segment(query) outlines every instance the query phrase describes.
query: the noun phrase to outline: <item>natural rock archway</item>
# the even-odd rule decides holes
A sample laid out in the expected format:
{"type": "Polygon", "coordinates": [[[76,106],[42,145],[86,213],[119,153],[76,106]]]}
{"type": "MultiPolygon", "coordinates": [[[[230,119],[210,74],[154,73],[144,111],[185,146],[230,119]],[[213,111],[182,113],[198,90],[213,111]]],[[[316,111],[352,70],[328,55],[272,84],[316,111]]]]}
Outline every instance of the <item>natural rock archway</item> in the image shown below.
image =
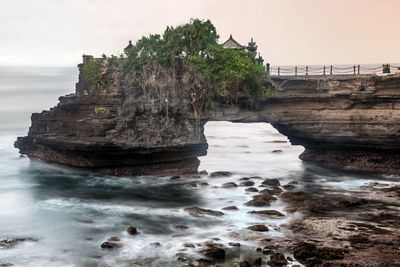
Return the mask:
{"type": "Polygon", "coordinates": [[[381,77],[368,75],[360,76],[269,77],[269,81],[274,85],[276,91],[273,96],[258,102],[250,108],[241,102],[228,105],[215,102],[205,108],[200,116],[194,112],[190,100],[185,93],[174,88],[153,84],[143,87],[120,78],[117,71],[110,71],[106,88],[95,88],[86,83],[81,74],[75,93],[60,98],[59,104],[50,110],[32,114],[32,125],[27,136],[19,138],[15,144],[21,153],[43,161],[99,171],[116,175],[185,173],[197,171],[199,163],[197,157],[206,155],[208,146],[204,134],[204,125],[207,121],[218,120],[237,122],[269,122],[280,132],[288,137],[292,144],[305,146],[305,152],[301,155],[301,159],[334,167],[392,173],[400,173],[400,76],[381,77]]]}

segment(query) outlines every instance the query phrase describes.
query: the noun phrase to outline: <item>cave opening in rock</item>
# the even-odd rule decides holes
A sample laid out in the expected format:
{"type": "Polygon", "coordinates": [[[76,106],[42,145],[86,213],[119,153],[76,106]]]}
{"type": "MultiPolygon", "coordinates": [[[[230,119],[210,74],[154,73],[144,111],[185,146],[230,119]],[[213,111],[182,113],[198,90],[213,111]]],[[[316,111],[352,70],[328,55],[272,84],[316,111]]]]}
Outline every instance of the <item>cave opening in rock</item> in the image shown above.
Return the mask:
{"type": "Polygon", "coordinates": [[[272,173],[275,175],[283,174],[288,172],[300,170],[303,168],[301,161],[298,157],[305,149],[301,146],[297,146],[291,145],[287,137],[281,134],[268,123],[234,123],[226,121],[211,121],[206,123],[204,132],[209,146],[207,156],[199,158],[201,162],[199,170],[207,170],[208,172],[225,170],[237,173],[253,173],[256,175],[269,175],[272,173]]]}

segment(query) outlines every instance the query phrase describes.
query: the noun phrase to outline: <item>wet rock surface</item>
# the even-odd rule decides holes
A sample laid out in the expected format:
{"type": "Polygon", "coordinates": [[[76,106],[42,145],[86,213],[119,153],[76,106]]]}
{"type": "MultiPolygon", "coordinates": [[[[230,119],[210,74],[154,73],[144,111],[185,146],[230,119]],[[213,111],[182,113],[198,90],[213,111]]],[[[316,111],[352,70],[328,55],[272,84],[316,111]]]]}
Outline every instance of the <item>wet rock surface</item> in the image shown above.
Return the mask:
{"type": "Polygon", "coordinates": [[[262,216],[279,217],[284,217],[284,213],[283,215],[281,212],[274,210],[260,210],[256,211],[251,211],[247,212],[250,214],[254,214],[262,216]]]}
{"type": "Polygon", "coordinates": [[[0,238],[0,248],[11,248],[21,243],[26,242],[37,242],[38,240],[34,238],[14,237],[16,238],[0,238]]]}
{"type": "Polygon", "coordinates": [[[265,232],[269,231],[269,228],[267,226],[260,224],[256,225],[253,225],[248,227],[249,230],[259,232],[265,232]]]}
{"type": "Polygon", "coordinates": [[[184,209],[187,212],[191,215],[196,217],[200,217],[205,215],[210,216],[221,216],[225,214],[222,212],[209,209],[205,209],[198,207],[188,207],[184,209]]]}

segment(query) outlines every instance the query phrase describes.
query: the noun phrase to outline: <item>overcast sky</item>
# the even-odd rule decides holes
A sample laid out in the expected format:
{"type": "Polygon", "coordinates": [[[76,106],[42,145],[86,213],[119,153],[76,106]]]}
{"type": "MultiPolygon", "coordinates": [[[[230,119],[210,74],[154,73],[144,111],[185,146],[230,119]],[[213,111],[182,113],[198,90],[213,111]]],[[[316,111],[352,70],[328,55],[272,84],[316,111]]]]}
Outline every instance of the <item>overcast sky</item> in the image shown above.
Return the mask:
{"type": "Polygon", "coordinates": [[[81,61],[81,55],[85,53],[96,55],[118,53],[127,45],[129,39],[135,40],[149,33],[161,33],[167,25],[175,25],[185,23],[191,18],[211,19],[220,34],[222,42],[231,34],[244,45],[253,36],[264,58],[274,65],[295,64],[342,64],[400,62],[400,0],[200,0],[0,0],[0,65],[41,65],[72,66],[81,61]]]}

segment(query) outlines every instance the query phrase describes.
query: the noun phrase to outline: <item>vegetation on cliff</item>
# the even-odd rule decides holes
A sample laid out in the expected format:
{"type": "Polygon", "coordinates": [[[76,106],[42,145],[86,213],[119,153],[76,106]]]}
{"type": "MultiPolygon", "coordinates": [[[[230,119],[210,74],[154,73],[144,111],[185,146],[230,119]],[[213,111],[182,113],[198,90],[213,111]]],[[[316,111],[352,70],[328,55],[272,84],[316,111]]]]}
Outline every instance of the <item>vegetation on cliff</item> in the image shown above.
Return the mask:
{"type": "MultiPolygon", "coordinates": [[[[172,87],[176,89],[180,89],[189,96],[196,116],[200,114],[206,103],[210,104],[217,98],[219,102],[236,103],[241,99],[252,103],[268,95],[269,89],[265,84],[266,69],[256,58],[255,53],[247,50],[225,49],[218,42],[219,36],[214,25],[209,20],[205,21],[193,18],[189,23],[175,27],[167,27],[163,34],[153,34],[141,38],[135,44],[131,44],[124,49],[124,53],[118,58],[114,56],[108,58],[109,64],[118,64],[125,74],[134,79],[141,87],[145,89],[152,77],[156,77],[161,88],[172,87]]],[[[101,85],[100,70],[98,65],[100,61],[93,60],[84,70],[84,74],[87,80],[93,84],[101,85]]]]}
{"type": "Polygon", "coordinates": [[[107,84],[101,73],[101,61],[96,59],[92,59],[83,66],[83,74],[86,80],[91,84],[99,87],[103,87],[107,84]]]}

